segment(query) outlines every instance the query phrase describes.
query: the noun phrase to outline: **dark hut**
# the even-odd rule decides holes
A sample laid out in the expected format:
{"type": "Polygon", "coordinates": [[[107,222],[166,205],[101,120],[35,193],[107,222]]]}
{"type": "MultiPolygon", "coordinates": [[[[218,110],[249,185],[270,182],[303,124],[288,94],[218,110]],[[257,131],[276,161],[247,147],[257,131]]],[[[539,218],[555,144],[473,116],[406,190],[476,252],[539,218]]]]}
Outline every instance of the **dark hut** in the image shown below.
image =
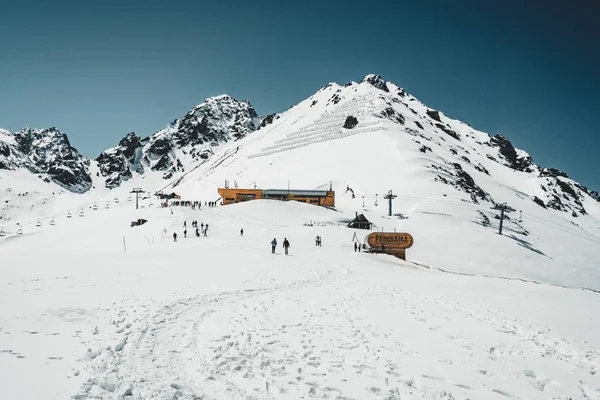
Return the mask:
{"type": "Polygon", "coordinates": [[[362,214],[357,214],[356,216],[348,225],[349,228],[364,229],[370,230],[372,227],[372,223],[368,221],[364,215],[362,214]]]}

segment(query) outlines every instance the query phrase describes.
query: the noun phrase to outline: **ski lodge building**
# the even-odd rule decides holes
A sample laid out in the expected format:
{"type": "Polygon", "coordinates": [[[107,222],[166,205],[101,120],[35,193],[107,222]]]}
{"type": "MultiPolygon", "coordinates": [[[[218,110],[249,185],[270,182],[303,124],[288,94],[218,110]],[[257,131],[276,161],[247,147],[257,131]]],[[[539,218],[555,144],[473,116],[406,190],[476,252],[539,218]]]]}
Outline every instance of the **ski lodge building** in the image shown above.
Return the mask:
{"type": "Polygon", "coordinates": [[[335,192],[332,190],[299,190],[277,189],[271,189],[267,190],[259,189],[222,188],[221,188],[218,188],[218,192],[221,196],[223,205],[259,199],[267,199],[285,201],[297,201],[320,206],[335,207],[335,192]]]}

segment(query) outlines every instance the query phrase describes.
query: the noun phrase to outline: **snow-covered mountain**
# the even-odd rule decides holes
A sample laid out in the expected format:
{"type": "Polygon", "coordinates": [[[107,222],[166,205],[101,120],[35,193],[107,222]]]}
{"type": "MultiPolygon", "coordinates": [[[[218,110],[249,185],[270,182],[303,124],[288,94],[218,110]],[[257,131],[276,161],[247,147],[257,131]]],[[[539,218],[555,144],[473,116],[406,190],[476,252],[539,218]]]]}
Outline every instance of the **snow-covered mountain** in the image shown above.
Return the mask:
{"type": "Polygon", "coordinates": [[[2,162],[14,169],[0,171],[0,254],[0,311],[0,376],[6,377],[2,392],[6,398],[93,399],[215,398],[222,399],[256,398],[491,399],[600,399],[600,319],[596,310],[600,307],[600,196],[558,170],[537,165],[527,153],[514,147],[504,135],[490,136],[421,103],[398,86],[373,74],[358,82],[328,85],[289,110],[257,119],[252,109],[244,112],[232,101],[222,102],[246,123],[237,124],[232,112],[220,119],[221,105],[207,112],[193,111],[147,139],[131,133],[89,165],[93,188],[79,195],[40,180],[22,165],[36,159],[23,156],[14,134],[2,133],[2,162]],[[238,187],[309,189],[333,187],[337,194],[335,210],[296,202],[259,200],[218,207],[161,206],[154,195],[139,196],[139,209],[130,189],[138,187],[151,194],[162,189],[201,203],[218,200],[217,190],[226,180],[238,187]],[[385,255],[359,253],[352,246],[374,231],[409,232],[415,240],[404,261],[385,255]],[[359,212],[374,224],[372,230],[350,229],[346,224],[359,212]],[[291,240],[290,256],[269,247],[272,238],[291,240]],[[197,237],[189,221],[210,225],[207,237],[197,237]],[[514,208],[505,217],[501,236],[499,203],[514,208]],[[381,198],[391,190],[396,197],[388,216],[388,201],[381,198]],[[130,226],[141,218],[148,221],[141,226],[130,226]],[[323,238],[323,246],[315,246],[316,235],[323,238]],[[32,374],[40,378],[28,385],[32,374]]]}
{"type": "Polygon", "coordinates": [[[240,102],[227,95],[221,95],[207,100],[190,110],[183,118],[177,119],[168,126],[149,137],[143,139],[130,132],[117,146],[104,152],[96,159],[107,188],[113,188],[120,185],[121,181],[130,179],[134,173],[142,175],[145,171],[160,171],[165,179],[169,179],[177,172],[182,172],[199,161],[208,159],[219,144],[233,140],[239,140],[255,130],[260,122],[254,109],[247,100],[240,102]]]}
{"type": "MultiPolygon", "coordinates": [[[[226,95],[210,98],[193,108],[183,117],[175,120],[165,128],[148,137],[141,137],[129,132],[115,147],[102,152],[94,161],[103,185],[111,189],[136,176],[143,177],[156,172],[164,179],[176,178],[209,159],[225,143],[242,139],[256,131],[269,133],[270,138],[277,136],[282,129],[291,130],[303,125],[303,131],[291,133],[249,157],[261,156],[346,136],[350,133],[387,124],[385,130],[412,137],[412,142],[419,145],[416,149],[435,162],[421,166],[439,183],[453,186],[469,194],[472,202],[497,200],[477,184],[483,175],[490,176],[490,165],[505,167],[510,170],[527,174],[528,178],[537,182],[526,195],[541,207],[562,211],[575,216],[587,213],[584,203],[587,197],[600,201],[600,195],[568,177],[565,172],[537,165],[525,151],[514,148],[509,139],[502,135],[490,136],[425,105],[396,85],[386,81],[378,75],[370,74],[358,83],[351,82],[342,86],[331,83],[303,102],[280,114],[272,114],[260,119],[248,100],[240,102],[226,95]],[[295,115],[294,127],[280,124],[280,118],[295,115]],[[346,113],[349,120],[338,121],[334,118],[341,113],[346,113]]],[[[75,192],[84,192],[92,186],[90,162],[70,146],[67,136],[54,128],[38,130],[26,129],[13,134],[0,130],[0,170],[24,168],[75,192]]],[[[363,150],[377,152],[378,142],[372,142],[363,150]]]]}
{"type": "Polygon", "coordinates": [[[69,190],[80,193],[87,191],[91,187],[92,181],[89,171],[90,162],[79,153],[76,149],[72,147],[66,134],[57,130],[56,128],[40,129],[26,128],[12,134],[5,130],[0,131],[0,169],[13,170],[24,168],[48,182],[52,181],[69,190]]]}

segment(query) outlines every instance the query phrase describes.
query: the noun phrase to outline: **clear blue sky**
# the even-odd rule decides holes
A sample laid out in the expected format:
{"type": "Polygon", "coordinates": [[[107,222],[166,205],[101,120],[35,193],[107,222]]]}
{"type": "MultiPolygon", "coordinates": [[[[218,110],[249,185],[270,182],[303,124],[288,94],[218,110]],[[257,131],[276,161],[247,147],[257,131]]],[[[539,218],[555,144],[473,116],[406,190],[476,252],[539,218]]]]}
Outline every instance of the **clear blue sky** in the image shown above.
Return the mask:
{"type": "Polygon", "coordinates": [[[68,133],[74,146],[87,156],[96,157],[103,149],[114,146],[130,130],[147,137],[208,97],[224,93],[250,101],[261,115],[285,110],[332,81],[344,83],[374,72],[406,89],[424,103],[485,132],[505,134],[517,147],[527,150],[540,165],[558,167],[591,188],[600,191],[600,96],[600,23],[595,20],[600,13],[597,1],[408,1],[194,1],[25,1],[3,2],[0,8],[0,126],[13,131],[25,126],[42,127],[54,126],[68,133]]]}

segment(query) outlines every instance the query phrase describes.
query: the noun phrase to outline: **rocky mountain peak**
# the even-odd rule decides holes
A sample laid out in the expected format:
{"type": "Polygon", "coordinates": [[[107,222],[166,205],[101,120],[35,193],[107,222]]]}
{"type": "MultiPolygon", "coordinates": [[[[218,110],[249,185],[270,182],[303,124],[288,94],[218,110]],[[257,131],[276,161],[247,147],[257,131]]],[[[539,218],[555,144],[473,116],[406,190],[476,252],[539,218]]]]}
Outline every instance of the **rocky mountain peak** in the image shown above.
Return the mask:
{"type": "Polygon", "coordinates": [[[0,168],[7,169],[27,168],[33,173],[38,174],[47,181],[52,181],[71,191],[82,192],[89,190],[92,182],[89,172],[89,161],[80,154],[76,149],[72,147],[66,134],[53,127],[42,129],[25,128],[9,135],[12,140],[3,140],[1,147],[2,160],[0,160],[0,168]]]}
{"type": "Polygon", "coordinates": [[[111,188],[118,186],[122,181],[132,178],[132,172],[141,173],[148,169],[156,171],[164,171],[163,178],[168,179],[177,171],[184,171],[186,166],[208,158],[213,152],[214,147],[231,140],[239,140],[258,128],[260,121],[255,110],[247,100],[239,101],[228,95],[225,94],[209,98],[192,108],[181,118],[174,120],[170,125],[147,138],[142,139],[131,133],[121,140],[116,148],[105,151],[97,158],[102,176],[105,177],[105,186],[111,188]]]}
{"type": "Polygon", "coordinates": [[[372,74],[368,74],[361,80],[361,84],[365,82],[370,84],[374,87],[381,90],[386,91],[384,92],[389,92],[389,89],[386,82],[380,75],[372,74]]]}

